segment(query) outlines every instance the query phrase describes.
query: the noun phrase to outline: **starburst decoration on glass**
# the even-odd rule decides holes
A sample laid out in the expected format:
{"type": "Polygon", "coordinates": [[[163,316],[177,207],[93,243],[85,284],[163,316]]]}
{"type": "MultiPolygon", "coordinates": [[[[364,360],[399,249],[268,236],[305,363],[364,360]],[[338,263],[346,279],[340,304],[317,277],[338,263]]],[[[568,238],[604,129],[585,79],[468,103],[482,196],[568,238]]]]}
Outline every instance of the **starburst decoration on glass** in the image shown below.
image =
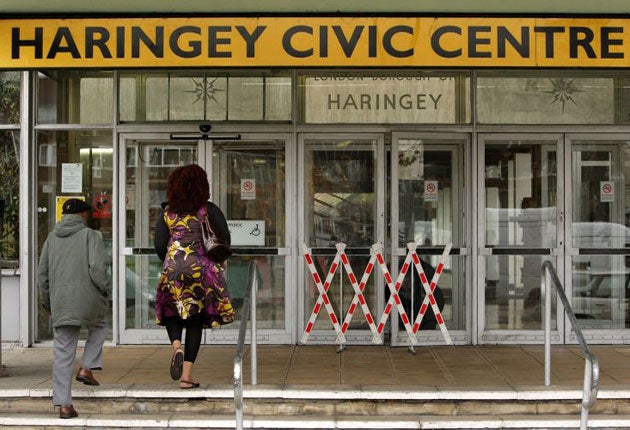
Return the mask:
{"type": "Polygon", "coordinates": [[[215,78],[211,80],[204,78],[200,81],[192,77],[192,79],[194,86],[194,90],[185,91],[189,93],[194,93],[196,97],[193,104],[199,101],[203,101],[204,103],[209,100],[211,100],[218,104],[220,104],[216,97],[217,93],[226,91],[215,87],[215,83],[218,78],[215,78]]]}
{"type": "Polygon", "coordinates": [[[574,95],[585,91],[579,90],[576,86],[573,79],[569,80],[565,80],[563,77],[558,79],[550,79],[553,88],[549,91],[541,91],[541,92],[550,94],[554,95],[551,104],[558,102],[562,103],[562,113],[564,113],[566,103],[570,101],[577,106],[577,104],[574,99],[574,95]]]}

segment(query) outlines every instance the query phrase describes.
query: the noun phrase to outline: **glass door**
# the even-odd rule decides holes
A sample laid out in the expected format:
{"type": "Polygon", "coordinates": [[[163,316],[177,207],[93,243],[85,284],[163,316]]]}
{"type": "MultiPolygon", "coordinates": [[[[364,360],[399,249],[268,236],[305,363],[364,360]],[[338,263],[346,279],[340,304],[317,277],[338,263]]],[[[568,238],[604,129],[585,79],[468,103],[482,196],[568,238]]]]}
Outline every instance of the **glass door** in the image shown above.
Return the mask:
{"type": "Polygon", "coordinates": [[[122,175],[120,195],[124,197],[124,205],[121,205],[121,241],[122,251],[120,256],[118,289],[119,305],[119,326],[121,343],[142,343],[169,342],[165,330],[156,324],[154,306],[156,287],[162,265],[154,250],[154,227],[161,208],[161,203],[166,201],[166,190],[167,178],[172,170],[180,165],[199,163],[198,143],[169,141],[157,136],[153,139],[143,136],[142,140],[138,139],[124,139],[120,170],[122,175]]]}
{"type": "MultiPolygon", "coordinates": [[[[630,140],[625,136],[594,136],[574,135],[567,138],[570,143],[570,170],[568,179],[573,189],[568,194],[571,198],[571,225],[567,227],[568,242],[567,265],[570,269],[572,305],[586,337],[591,341],[607,343],[622,342],[630,337],[627,331],[630,326],[630,308],[628,303],[630,296],[630,193],[630,140]]],[[[576,341],[571,332],[567,330],[566,339],[576,341]]]]}
{"type": "MultiPolygon", "coordinates": [[[[561,169],[558,162],[563,140],[561,135],[503,135],[481,134],[479,138],[479,188],[484,191],[478,195],[479,221],[479,286],[479,318],[478,329],[479,343],[490,342],[514,343],[539,342],[543,339],[543,309],[541,305],[540,282],[541,265],[544,260],[551,260],[563,281],[563,259],[557,257],[563,254],[562,229],[564,225],[563,201],[558,199],[558,191],[563,189],[561,169]]],[[[553,335],[556,341],[561,339],[556,330],[553,335]]]]}
{"type": "MultiPolygon", "coordinates": [[[[465,196],[470,193],[465,173],[464,149],[468,147],[469,140],[467,136],[394,134],[392,141],[390,178],[391,188],[391,254],[397,257],[393,262],[394,273],[398,273],[408,251],[407,243],[416,242],[418,256],[435,269],[448,242],[452,244],[452,249],[445,263],[445,268],[438,281],[435,297],[450,335],[454,341],[469,343],[470,338],[466,331],[466,256],[470,255],[466,246],[465,215],[465,196]]],[[[403,282],[400,294],[405,311],[411,321],[416,321],[425,293],[418,276],[410,269],[403,282]]],[[[432,310],[424,314],[418,335],[423,344],[431,343],[444,344],[444,339],[432,310]]],[[[408,334],[397,312],[391,316],[392,326],[392,345],[409,344],[408,334]]]]}
{"type": "MultiPolygon", "coordinates": [[[[384,175],[384,151],[382,135],[328,135],[324,137],[320,134],[300,136],[301,159],[299,177],[302,196],[300,200],[299,217],[302,221],[299,234],[300,247],[304,245],[310,249],[314,264],[320,275],[325,278],[337,251],[336,244],[344,242],[349,262],[356,276],[360,279],[370,258],[371,245],[378,243],[384,244],[385,218],[384,175]]],[[[300,248],[299,274],[304,281],[299,296],[300,309],[298,331],[301,339],[319,296],[319,292],[304,261],[304,254],[300,248]]],[[[328,296],[338,320],[343,321],[353,300],[354,289],[341,265],[328,291],[328,296]]],[[[337,336],[326,310],[322,308],[308,337],[308,343],[335,344],[337,336]]],[[[348,343],[371,343],[373,337],[362,309],[358,307],[345,334],[348,343]]],[[[383,292],[382,283],[375,269],[364,290],[366,301],[372,315],[380,315],[383,305],[383,292]]]]}
{"type": "MultiPolygon", "coordinates": [[[[291,272],[286,259],[291,253],[287,247],[286,210],[286,173],[285,142],[287,137],[243,136],[239,141],[174,141],[163,135],[121,135],[122,151],[120,193],[125,196],[125,204],[120,210],[120,230],[121,242],[119,281],[119,327],[121,343],[153,343],[168,342],[165,330],[155,324],[154,301],[157,281],[162,265],[154,250],[153,231],[161,203],[166,200],[166,185],[168,176],[175,167],[196,162],[207,171],[211,187],[211,200],[220,206],[226,216],[231,233],[234,256],[228,261],[227,274],[228,287],[238,314],[246,290],[247,266],[252,259],[257,262],[259,281],[258,317],[259,339],[274,343],[287,343],[291,341],[290,316],[285,312],[287,276],[291,272]]],[[[236,341],[239,319],[235,323],[218,330],[205,330],[204,343],[232,343],[236,341]]]]}
{"type": "MultiPolygon", "coordinates": [[[[287,306],[294,298],[294,290],[287,290],[285,286],[293,284],[287,281],[293,272],[290,262],[291,255],[297,255],[290,248],[290,232],[294,231],[293,220],[287,218],[287,196],[292,191],[286,179],[288,174],[294,176],[294,171],[287,166],[286,142],[290,137],[276,134],[272,137],[243,135],[240,141],[221,141],[205,144],[206,162],[211,183],[211,199],[221,207],[228,221],[235,255],[229,258],[227,272],[228,287],[238,315],[245,295],[249,262],[256,261],[258,280],[257,315],[258,341],[268,343],[290,343],[292,339],[291,328],[296,317],[292,306],[287,306]]],[[[206,331],[207,342],[226,340],[222,335],[225,329],[206,331]]],[[[230,328],[238,328],[239,324],[232,324],[230,328]]]]}

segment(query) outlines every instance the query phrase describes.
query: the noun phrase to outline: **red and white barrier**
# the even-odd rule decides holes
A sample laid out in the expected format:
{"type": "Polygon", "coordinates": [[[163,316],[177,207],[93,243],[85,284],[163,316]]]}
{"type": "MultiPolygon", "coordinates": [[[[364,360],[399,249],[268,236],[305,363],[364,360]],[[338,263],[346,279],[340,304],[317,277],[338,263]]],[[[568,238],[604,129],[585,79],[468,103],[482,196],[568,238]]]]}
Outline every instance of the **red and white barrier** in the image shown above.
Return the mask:
{"type": "Polygon", "coordinates": [[[323,303],[327,311],[332,324],[337,334],[337,341],[341,344],[346,342],[345,337],[340,327],[339,322],[330,302],[327,292],[330,286],[335,273],[339,265],[340,256],[339,251],[335,256],[330,268],[324,284],[322,285],[319,275],[315,266],[309,249],[304,244],[304,256],[308,267],[319,292],[319,296],[314,307],[304,332],[302,339],[302,343],[306,343],[314,325],[315,321],[323,303]]]}
{"type": "Polygon", "coordinates": [[[343,333],[345,334],[355,311],[358,303],[359,303],[373,335],[372,342],[378,344],[383,343],[381,335],[378,331],[371,313],[364,296],[363,291],[372,272],[374,267],[374,263],[376,259],[376,255],[372,253],[361,280],[359,284],[358,282],[345,252],[345,244],[339,242],[336,246],[349,279],[354,289],[355,293],[341,328],[343,333]]]}
{"type": "Polygon", "coordinates": [[[452,247],[452,243],[447,244],[442,254],[432,279],[429,284],[417,253],[415,252],[417,245],[413,242],[408,244],[409,253],[412,253],[412,259],[415,267],[418,272],[421,282],[426,294],[421,305],[420,309],[413,326],[413,331],[414,335],[417,333],[421,323],[429,304],[433,311],[446,343],[452,346],[452,341],[440,310],[437,304],[433,294],[444,268],[446,260],[452,247]]]}
{"type": "MultiPolygon", "coordinates": [[[[411,258],[411,252],[408,252],[398,277],[395,284],[383,257],[382,246],[377,243],[372,246],[377,258],[378,263],[382,270],[387,284],[390,290],[390,296],[378,325],[377,329],[379,334],[382,334],[387,320],[395,303],[402,321],[407,332],[410,341],[412,345],[417,345],[417,339],[410,324],[409,318],[403,306],[400,298],[398,294],[405,276],[410,266],[411,258]]],[[[415,254],[415,250],[412,252],[415,254]]]]}
{"type": "Polygon", "coordinates": [[[332,324],[337,334],[337,342],[343,345],[346,341],[345,335],[358,304],[363,312],[373,335],[373,343],[383,343],[382,337],[385,326],[392,309],[396,306],[412,346],[417,344],[417,333],[423,318],[430,305],[447,344],[452,345],[452,341],[440,310],[435,300],[433,293],[444,268],[446,260],[452,247],[452,243],[447,244],[443,252],[433,277],[429,283],[416,252],[417,244],[411,241],[407,246],[408,252],[395,283],[386,264],[380,244],[373,244],[370,259],[366,267],[360,282],[358,282],[345,251],[346,244],[340,243],[336,244],[337,251],[323,284],[316,268],[310,251],[304,243],[304,257],[318,291],[319,295],[304,331],[301,342],[306,343],[323,304],[327,311],[332,324]],[[341,326],[327,294],[335,274],[340,266],[340,260],[344,267],[355,292],[354,296],[341,326]],[[375,265],[377,261],[390,291],[390,296],[377,326],[364,296],[364,289],[375,265]],[[399,293],[403,280],[411,267],[418,271],[421,282],[426,294],[415,321],[412,326],[400,298],[399,293]]]}

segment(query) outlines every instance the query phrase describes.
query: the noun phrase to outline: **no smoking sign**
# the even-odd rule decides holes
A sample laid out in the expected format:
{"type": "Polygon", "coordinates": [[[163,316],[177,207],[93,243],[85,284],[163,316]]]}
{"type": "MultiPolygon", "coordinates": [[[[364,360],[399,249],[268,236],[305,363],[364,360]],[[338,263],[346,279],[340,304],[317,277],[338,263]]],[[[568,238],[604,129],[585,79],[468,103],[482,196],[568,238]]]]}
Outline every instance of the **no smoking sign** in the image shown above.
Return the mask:
{"type": "Polygon", "coordinates": [[[425,181],[424,184],[424,200],[427,201],[437,201],[438,199],[438,182],[436,181],[425,181]]]}
{"type": "Polygon", "coordinates": [[[255,200],[256,188],[255,179],[241,179],[241,187],[240,185],[241,199],[244,200],[255,200]]]}
{"type": "Polygon", "coordinates": [[[600,181],[600,202],[613,202],[615,197],[614,183],[610,181],[600,181]]]}

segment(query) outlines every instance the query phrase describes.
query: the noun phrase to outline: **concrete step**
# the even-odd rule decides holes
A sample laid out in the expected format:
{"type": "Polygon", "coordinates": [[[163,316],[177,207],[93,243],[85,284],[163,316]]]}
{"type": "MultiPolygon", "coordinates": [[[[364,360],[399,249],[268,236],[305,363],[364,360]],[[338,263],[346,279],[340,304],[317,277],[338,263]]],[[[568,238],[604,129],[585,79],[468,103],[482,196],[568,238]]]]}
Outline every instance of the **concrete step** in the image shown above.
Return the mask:
{"type": "MultiPolygon", "coordinates": [[[[552,387],[542,387],[538,389],[451,390],[388,388],[379,387],[355,389],[307,386],[287,388],[256,386],[246,386],[244,392],[244,413],[257,416],[294,416],[342,417],[350,415],[374,416],[423,415],[469,416],[476,415],[540,415],[551,414],[580,416],[582,391],[575,389],[559,389],[552,387]]],[[[75,406],[84,413],[123,414],[176,414],[180,412],[220,415],[232,415],[234,411],[233,387],[206,387],[189,390],[182,390],[171,387],[85,387],[80,385],[72,390],[75,406]]],[[[51,413],[51,389],[0,389],[0,413],[51,413]]],[[[616,390],[601,390],[590,413],[602,415],[630,415],[630,389],[621,388],[616,390]]]]}
{"type": "MultiPolygon", "coordinates": [[[[536,416],[522,415],[486,415],[466,416],[420,415],[396,415],[384,417],[348,416],[338,417],[297,416],[259,416],[245,415],[243,425],[246,429],[434,429],[508,429],[516,430],[525,429],[580,429],[580,417],[549,414],[536,416]]],[[[52,412],[47,414],[41,413],[0,413],[0,426],[4,429],[42,429],[51,430],[71,427],[87,429],[154,429],[158,428],[201,429],[208,428],[220,430],[236,428],[234,415],[216,415],[192,414],[183,411],[176,414],[140,415],[136,414],[116,415],[83,413],[79,411],[80,416],[74,419],[64,420],[57,418],[52,412]]],[[[630,415],[591,415],[587,426],[591,429],[630,429],[630,415]]]]}
{"type": "MultiPolygon", "coordinates": [[[[437,390],[432,388],[363,387],[359,389],[343,387],[304,387],[246,386],[244,392],[244,427],[255,429],[322,429],[337,428],[356,429],[405,428],[424,429],[492,428],[526,429],[579,428],[582,391],[575,389],[559,389],[553,386],[522,389],[437,390]]],[[[105,429],[121,428],[148,429],[152,428],[225,429],[235,428],[235,410],[232,387],[206,386],[198,389],[186,390],[165,386],[84,387],[80,385],[73,389],[74,404],[80,415],[77,419],[61,420],[51,404],[51,388],[11,389],[0,390],[0,428],[52,429],[66,427],[105,429]]],[[[602,390],[590,412],[589,428],[613,429],[630,427],[630,392],[625,386],[614,389],[602,390]]]]}

